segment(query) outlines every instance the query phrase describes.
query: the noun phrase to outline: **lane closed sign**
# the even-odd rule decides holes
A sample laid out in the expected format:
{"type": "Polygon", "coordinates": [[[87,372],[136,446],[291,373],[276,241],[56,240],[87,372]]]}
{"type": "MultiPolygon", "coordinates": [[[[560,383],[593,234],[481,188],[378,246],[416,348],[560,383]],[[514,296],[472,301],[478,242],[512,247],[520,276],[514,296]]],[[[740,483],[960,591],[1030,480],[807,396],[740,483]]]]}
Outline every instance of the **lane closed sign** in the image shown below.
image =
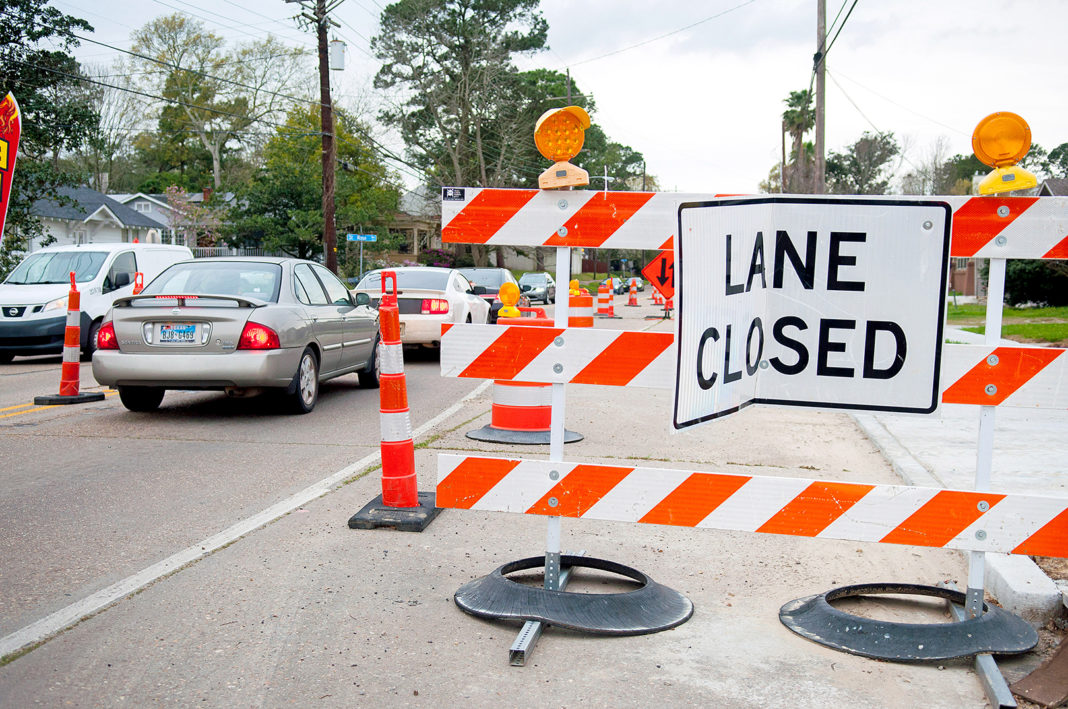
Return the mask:
{"type": "Polygon", "coordinates": [[[673,423],[677,430],[726,415],[754,403],[859,410],[930,413],[937,409],[951,219],[949,204],[892,199],[763,197],[688,203],[679,206],[676,279],[678,319],[676,392],[673,423]]]}

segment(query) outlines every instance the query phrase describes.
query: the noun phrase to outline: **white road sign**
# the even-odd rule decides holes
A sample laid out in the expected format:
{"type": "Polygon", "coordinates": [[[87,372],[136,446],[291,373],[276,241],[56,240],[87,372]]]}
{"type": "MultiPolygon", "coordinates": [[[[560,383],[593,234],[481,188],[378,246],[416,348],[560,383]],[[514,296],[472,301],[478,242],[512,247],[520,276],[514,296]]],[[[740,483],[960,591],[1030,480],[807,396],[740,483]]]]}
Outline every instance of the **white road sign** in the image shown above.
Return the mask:
{"type": "Polygon", "coordinates": [[[752,403],[931,414],[939,404],[939,375],[952,209],[942,202],[789,197],[766,197],[685,203],[679,207],[676,273],[678,320],[674,427],[680,429],[732,413],[752,403]]]}

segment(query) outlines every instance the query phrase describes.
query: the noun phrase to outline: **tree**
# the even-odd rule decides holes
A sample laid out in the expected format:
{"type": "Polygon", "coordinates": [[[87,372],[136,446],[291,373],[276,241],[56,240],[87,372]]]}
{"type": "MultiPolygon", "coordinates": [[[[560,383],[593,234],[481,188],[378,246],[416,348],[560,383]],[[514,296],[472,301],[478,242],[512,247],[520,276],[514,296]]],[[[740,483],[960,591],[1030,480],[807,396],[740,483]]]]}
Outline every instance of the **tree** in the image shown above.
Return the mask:
{"type": "Polygon", "coordinates": [[[207,30],[203,24],[181,13],[155,19],[134,33],[134,52],[140,56],[133,61],[142,71],[154,94],[165,97],[160,106],[160,131],[169,133],[186,132],[196,137],[211,157],[211,171],[216,191],[222,186],[223,157],[227,147],[241,143],[250,127],[281,114],[283,105],[292,102],[283,94],[291,90],[302,68],[303,50],[284,46],[272,37],[227,51],[223,38],[207,30]]]}
{"type": "Polygon", "coordinates": [[[530,135],[522,133],[521,126],[530,125],[522,100],[524,96],[522,80],[513,63],[513,56],[543,50],[546,46],[547,24],[538,11],[538,0],[401,0],[385,7],[380,20],[381,31],[372,41],[373,52],[383,63],[373,83],[378,89],[395,89],[402,98],[397,104],[381,113],[382,122],[398,127],[412,162],[425,171],[431,184],[506,186],[522,173],[530,135]]]}
{"type": "Polygon", "coordinates": [[[101,66],[89,67],[87,73],[94,83],[86,83],[88,99],[99,119],[89,132],[85,141],[79,150],[75,151],[73,161],[81,173],[87,175],[89,185],[100,192],[107,193],[115,183],[121,169],[120,160],[129,150],[132,135],[144,115],[143,103],[127,89],[129,85],[128,77],[115,77],[121,70],[122,64],[117,64],[113,71],[101,66]]]}
{"type": "MultiPolygon", "coordinates": [[[[321,154],[318,105],[293,109],[264,148],[264,165],[257,175],[237,194],[239,207],[233,213],[228,236],[232,243],[278,250],[305,259],[322,252],[323,217],[322,213],[321,154]]],[[[337,208],[336,217],[339,228],[361,233],[374,232],[387,240],[389,223],[396,212],[399,190],[394,180],[361,136],[367,130],[343,110],[334,110],[339,165],[335,189],[337,208]]]]}
{"type": "Polygon", "coordinates": [[[809,90],[792,91],[785,101],[787,109],[782,116],[783,132],[790,135],[792,144],[791,159],[785,166],[785,184],[787,193],[811,193],[814,176],[814,167],[813,163],[814,149],[808,151],[804,144],[804,135],[815,126],[815,114],[811,105],[813,97],[809,90]]]}
{"type": "Polygon", "coordinates": [[[941,135],[930,147],[924,157],[909,163],[912,169],[901,178],[901,191],[905,194],[932,195],[949,194],[962,188],[948,156],[948,140],[941,135]]]}
{"type": "Polygon", "coordinates": [[[0,254],[0,279],[17,264],[31,239],[43,236],[41,223],[29,211],[38,199],[47,197],[61,201],[56,189],[61,186],[75,184],[75,177],[60,170],[59,159],[60,152],[79,146],[96,124],[97,116],[85,99],[79,80],[80,68],[69,51],[79,44],[74,32],[94,29],[86,21],[63,13],[47,5],[46,0],[5,0],[0,17],[0,77],[19,102],[22,119],[22,131],[16,167],[12,182],[8,212],[0,254]]]}
{"type": "Polygon", "coordinates": [[[900,152],[900,147],[891,133],[879,133],[873,134],[865,131],[860,138],[841,153],[832,151],[826,161],[826,172],[828,191],[835,194],[880,195],[887,193],[895,170],[893,160],[900,152]]]}

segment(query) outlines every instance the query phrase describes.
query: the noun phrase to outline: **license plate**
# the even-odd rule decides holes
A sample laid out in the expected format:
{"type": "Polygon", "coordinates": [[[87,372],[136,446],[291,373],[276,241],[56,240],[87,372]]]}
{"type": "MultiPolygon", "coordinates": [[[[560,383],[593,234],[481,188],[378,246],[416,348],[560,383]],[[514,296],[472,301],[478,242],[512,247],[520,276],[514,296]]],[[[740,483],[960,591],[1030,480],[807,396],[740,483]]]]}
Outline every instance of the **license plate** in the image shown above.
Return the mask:
{"type": "Polygon", "coordinates": [[[196,340],[196,325],[193,323],[165,323],[160,325],[160,337],[159,341],[163,344],[195,344],[196,340]]]}

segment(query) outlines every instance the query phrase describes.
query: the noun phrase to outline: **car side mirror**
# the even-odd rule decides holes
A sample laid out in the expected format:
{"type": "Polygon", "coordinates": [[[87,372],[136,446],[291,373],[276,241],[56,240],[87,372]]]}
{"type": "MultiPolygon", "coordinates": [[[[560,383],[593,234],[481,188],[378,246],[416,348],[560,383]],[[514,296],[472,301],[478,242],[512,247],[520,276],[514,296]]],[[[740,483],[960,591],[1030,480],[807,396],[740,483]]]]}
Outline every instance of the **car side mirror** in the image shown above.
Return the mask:
{"type": "Polygon", "coordinates": [[[526,285],[520,285],[521,292],[525,292],[531,290],[532,286],[524,284],[526,285]]]}
{"type": "Polygon", "coordinates": [[[128,285],[132,282],[131,274],[127,272],[120,272],[115,275],[114,284],[115,289],[124,287],[128,285]]]}
{"type": "Polygon", "coordinates": [[[355,294],[355,303],[357,306],[366,305],[370,305],[371,301],[370,296],[366,293],[361,292],[355,294]]]}

